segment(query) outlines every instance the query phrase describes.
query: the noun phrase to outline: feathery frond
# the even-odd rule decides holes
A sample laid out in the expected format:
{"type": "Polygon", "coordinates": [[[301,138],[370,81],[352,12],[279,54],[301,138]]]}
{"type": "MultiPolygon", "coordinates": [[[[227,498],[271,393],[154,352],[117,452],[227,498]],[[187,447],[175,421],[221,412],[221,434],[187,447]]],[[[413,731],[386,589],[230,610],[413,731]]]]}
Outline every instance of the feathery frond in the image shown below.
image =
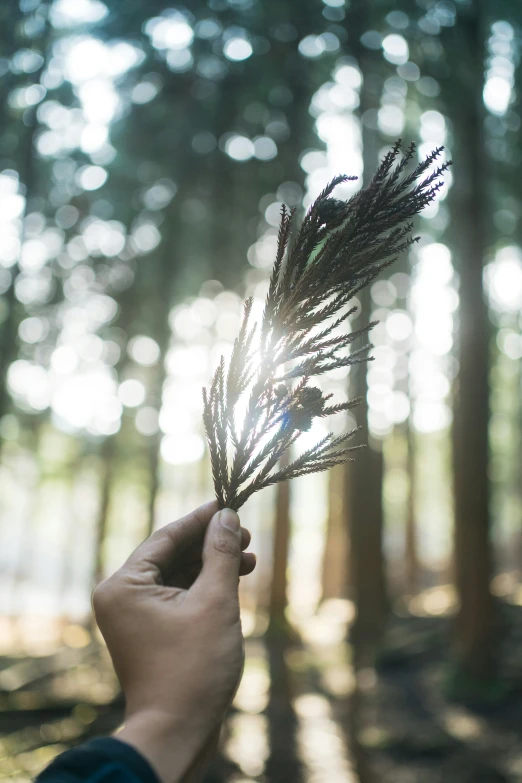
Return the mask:
{"type": "Polygon", "coordinates": [[[253,493],[281,481],[324,470],[352,459],[352,453],[363,446],[348,444],[359,428],[337,437],[331,433],[284,467],[277,467],[282,456],[296,443],[301,433],[309,430],[314,420],[349,410],[359,404],[360,399],[326,405],[332,395],[325,395],[309,381],[330,370],[368,361],[371,344],[365,344],[346,354],[346,350],[371,330],[373,323],[350,332],[339,331],[355,309],[347,307],[354,297],[414,242],[411,219],[435,198],[450,162],[429,171],[444,149],[439,147],[407,173],[417,148],[412,142],[402,156],[400,139],[383,159],[371,182],[346,202],[332,197],[335,186],[355,177],[337,176],[321,193],[308,212],[291,243],[294,212],[282,206],[276,256],[260,325],[251,323],[253,299],[245,301],[242,324],[227,369],[223,357],[207,390],[203,389],[203,415],[216,494],[220,507],[238,509],[253,493]],[[237,408],[245,394],[246,414],[238,429],[237,408]]]}

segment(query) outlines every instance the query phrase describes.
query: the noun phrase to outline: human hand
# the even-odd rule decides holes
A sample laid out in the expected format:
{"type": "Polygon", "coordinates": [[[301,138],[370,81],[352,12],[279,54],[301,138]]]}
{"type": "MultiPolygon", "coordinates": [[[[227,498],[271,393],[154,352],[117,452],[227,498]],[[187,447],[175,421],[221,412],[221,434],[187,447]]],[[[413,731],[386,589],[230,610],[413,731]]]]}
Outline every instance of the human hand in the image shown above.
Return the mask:
{"type": "Polygon", "coordinates": [[[243,667],[243,640],[240,621],[238,591],[239,576],[251,573],[255,566],[255,555],[242,552],[250,543],[250,533],[241,528],[237,514],[229,509],[218,512],[217,503],[212,501],[182,519],[160,529],[138,547],[119,570],[96,588],[93,595],[93,604],[98,625],[105,639],[126,699],[125,724],[118,737],[137,748],[151,763],[165,783],[181,781],[189,770],[193,769],[202,750],[216,733],[238,685],[243,667]]]}

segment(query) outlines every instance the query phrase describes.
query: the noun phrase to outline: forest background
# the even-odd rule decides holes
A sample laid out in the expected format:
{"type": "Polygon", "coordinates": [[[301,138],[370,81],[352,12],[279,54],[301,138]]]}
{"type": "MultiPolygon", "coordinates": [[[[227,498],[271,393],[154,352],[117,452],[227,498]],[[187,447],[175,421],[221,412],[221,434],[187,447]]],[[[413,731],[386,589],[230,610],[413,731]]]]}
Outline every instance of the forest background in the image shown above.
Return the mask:
{"type": "MultiPolygon", "coordinates": [[[[364,424],[360,440],[369,444],[353,464],[262,492],[241,509],[242,523],[251,529],[259,568],[240,585],[247,657],[244,679],[223,733],[221,751],[207,779],[235,783],[258,781],[522,781],[520,686],[522,673],[522,400],[521,5],[505,0],[193,0],[185,5],[133,0],[7,0],[0,13],[0,780],[27,781],[63,748],[118,725],[122,699],[89,611],[92,585],[114,570],[148,533],[213,496],[202,422],[201,389],[236,336],[243,298],[251,294],[258,309],[266,294],[282,202],[302,213],[330,179],[340,173],[360,176],[336,192],[346,198],[368,180],[397,137],[417,142],[420,158],[441,144],[454,162],[437,201],[416,220],[417,245],[360,295],[353,326],[379,320],[372,334],[374,362],[330,372],[320,384],[340,401],[361,394],[367,403],[345,417],[341,425],[364,424]]],[[[315,443],[329,423],[319,421],[305,437],[315,443]]]]}

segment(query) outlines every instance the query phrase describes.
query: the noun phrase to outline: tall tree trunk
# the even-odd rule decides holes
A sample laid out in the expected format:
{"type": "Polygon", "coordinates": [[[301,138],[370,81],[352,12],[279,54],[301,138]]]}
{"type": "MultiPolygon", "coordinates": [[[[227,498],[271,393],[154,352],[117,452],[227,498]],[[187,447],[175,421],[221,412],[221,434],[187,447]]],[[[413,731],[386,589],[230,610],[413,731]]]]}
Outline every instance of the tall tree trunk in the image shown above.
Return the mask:
{"type": "MultiPolygon", "coordinates": [[[[276,485],[276,497],[273,536],[272,576],[270,587],[269,612],[270,620],[270,630],[275,632],[288,630],[288,623],[285,615],[288,599],[287,591],[288,585],[287,572],[291,530],[290,519],[290,482],[283,482],[276,485]]],[[[281,469],[289,464],[289,456],[287,452],[280,461],[281,469]]]]}
{"type": "Polygon", "coordinates": [[[519,361],[519,366],[518,379],[519,383],[518,394],[518,464],[517,468],[518,474],[517,498],[519,511],[518,516],[518,522],[519,522],[517,534],[518,541],[517,554],[517,567],[519,581],[522,581],[522,357],[519,361]]]}
{"type": "Polygon", "coordinates": [[[67,507],[67,516],[60,542],[61,546],[60,572],[57,589],[58,595],[62,599],[58,601],[60,615],[67,617],[66,601],[68,593],[74,586],[74,576],[75,564],[72,555],[74,547],[78,523],[76,511],[75,494],[78,478],[81,474],[81,465],[84,454],[79,450],[67,466],[67,472],[63,479],[68,500],[67,507]]]}
{"type": "Polygon", "coordinates": [[[104,443],[101,452],[101,468],[102,470],[100,492],[100,499],[97,516],[95,522],[95,559],[93,577],[94,585],[98,584],[104,577],[104,547],[107,531],[114,474],[116,457],[116,442],[114,436],[109,436],[104,443]]]}
{"type": "Polygon", "coordinates": [[[160,450],[162,434],[159,429],[156,434],[149,437],[149,441],[147,447],[147,455],[149,479],[149,489],[147,509],[146,537],[149,537],[154,531],[156,527],[156,510],[157,500],[160,488],[160,450]]]}
{"type": "MultiPolygon", "coordinates": [[[[287,74],[286,82],[293,96],[292,102],[286,111],[286,115],[290,130],[289,137],[292,141],[292,145],[281,145],[279,156],[284,158],[284,175],[287,180],[303,185],[303,171],[299,165],[296,150],[305,149],[311,138],[315,138],[310,120],[309,107],[313,92],[303,74],[298,57],[289,56],[286,51],[281,51],[283,71],[287,74]]],[[[288,481],[276,485],[276,500],[275,525],[273,543],[273,566],[269,608],[271,629],[283,629],[291,638],[295,635],[285,618],[285,612],[287,605],[287,570],[291,529],[290,522],[290,485],[288,481]]],[[[290,456],[287,452],[281,460],[281,467],[288,465],[290,456]]]]}
{"type": "MultiPolygon", "coordinates": [[[[402,586],[406,595],[413,595],[419,590],[420,571],[418,544],[416,489],[417,478],[416,441],[416,435],[413,426],[413,412],[412,408],[413,394],[411,375],[409,369],[404,377],[397,381],[396,388],[407,396],[410,401],[410,414],[403,424],[396,425],[396,430],[404,440],[402,444],[405,448],[406,454],[403,466],[408,477],[408,481],[404,521],[404,580],[402,586]]],[[[394,271],[408,276],[408,291],[399,291],[397,306],[407,311],[411,309],[412,286],[413,286],[411,263],[409,254],[403,254],[394,267],[394,271]]],[[[408,361],[409,368],[413,346],[401,348],[402,358],[408,361]]]]}
{"type": "Polygon", "coordinates": [[[289,668],[285,657],[286,645],[284,638],[279,637],[271,639],[267,649],[269,661],[270,688],[269,701],[266,711],[269,722],[269,736],[270,750],[265,769],[266,780],[271,783],[303,783],[303,770],[298,751],[297,736],[298,723],[292,701],[294,696],[289,668]]]}
{"type": "MultiPolygon", "coordinates": [[[[152,384],[151,400],[156,406],[159,413],[161,409],[163,388],[167,375],[165,360],[169,348],[171,333],[168,317],[170,307],[172,287],[171,273],[169,269],[174,268],[169,255],[174,252],[169,242],[165,242],[164,247],[163,272],[162,291],[152,300],[160,310],[160,315],[155,336],[159,346],[160,353],[152,384]]],[[[163,435],[158,425],[158,430],[154,435],[148,436],[147,449],[147,457],[149,480],[148,507],[146,535],[151,535],[155,528],[157,498],[160,488],[160,471],[161,467],[160,448],[163,435]]]]}
{"type": "Polygon", "coordinates": [[[328,476],[328,512],[325,544],[322,568],[322,599],[335,598],[345,598],[348,594],[348,581],[347,568],[349,555],[348,550],[348,538],[345,520],[347,498],[345,497],[346,483],[346,465],[339,465],[329,471],[328,476]]]}
{"type": "MultiPolygon", "coordinates": [[[[9,408],[10,397],[7,388],[7,375],[10,365],[16,356],[19,319],[19,306],[16,298],[15,289],[16,278],[20,272],[20,258],[11,268],[11,284],[3,296],[7,309],[7,315],[0,327],[0,418],[6,414],[9,408]]],[[[30,200],[35,194],[37,177],[36,166],[37,157],[34,148],[34,141],[38,127],[37,106],[25,110],[23,120],[19,120],[17,166],[21,186],[25,189],[25,204],[20,220],[21,224],[20,241],[20,254],[23,248],[25,231],[24,226],[30,200]]],[[[40,46],[43,61],[34,75],[34,84],[39,84],[48,60],[52,29],[48,19],[49,4],[45,2],[42,6],[46,23],[38,41],[31,42],[32,46],[40,46]]],[[[23,47],[25,42],[19,45],[23,47]]]]}
{"type": "MultiPolygon", "coordinates": [[[[107,436],[99,448],[99,454],[102,465],[102,470],[100,478],[100,500],[97,514],[94,521],[95,531],[93,581],[96,585],[103,577],[103,551],[106,534],[112,487],[118,461],[118,446],[120,431],[107,436]]],[[[136,285],[124,291],[119,301],[120,313],[117,325],[128,338],[130,329],[139,307],[139,303],[136,299],[136,285]]],[[[119,381],[128,360],[124,345],[121,351],[120,357],[114,369],[119,381]]],[[[125,421],[122,416],[122,427],[125,421]]]]}
{"type": "Polygon", "coordinates": [[[28,433],[26,448],[34,459],[34,470],[24,470],[24,478],[29,478],[28,486],[24,488],[29,499],[24,519],[21,526],[20,543],[16,555],[16,559],[13,569],[13,589],[15,594],[23,583],[31,581],[32,571],[37,548],[38,535],[38,509],[40,505],[40,493],[44,478],[41,461],[39,457],[43,426],[43,419],[39,416],[33,427],[28,433]]]}
{"type": "Polygon", "coordinates": [[[458,105],[455,109],[453,118],[456,141],[455,184],[453,201],[460,280],[459,374],[455,392],[454,440],[455,500],[455,577],[461,607],[454,627],[454,657],[460,682],[480,685],[490,682],[494,674],[493,604],[490,589],[492,567],[490,545],[490,523],[488,465],[488,441],[489,395],[488,385],[490,328],[483,290],[483,267],[487,237],[486,231],[487,219],[485,156],[483,140],[484,33],[481,16],[482,3],[478,1],[459,12],[458,40],[462,79],[458,105]]]}
{"type": "MultiPolygon", "coordinates": [[[[348,513],[348,522],[350,534],[350,566],[353,576],[353,595],[356,607],[356,618],[351,630],[351,637],[355,645],[361,648],[374,648],[382,635],[387,608],[387,600],[383,554],[382,550],[383,536],[382,484],[383,468],[383,455],[381,450],[374,449],[370,444],[365,450],[358,453],[356,459],[349,467],[350,497],[350,507],[348,513]]],[[[353,395],[366,398],[366,369],[363,364],[354,381],[353,395]]],[[[367,422],[362,420],[361,441],[367,441],[369,436],[367,422]]]]}
{"type": "Polygon", "coordinates": [[[405,586],[407,594],[413,595],[419,590],[419,575],[418,540],[416,518],[416,471],[415,448],[415,436],[409,420],[406,425],[407,456],[408,492],[406,509],[405,532],[405,586]]]}
{"type": "MultiPolygon", "coordinates": [[[[206,256],[209,261],[210,249],[206,243],[208,231],[207,223],[195,232],[194,227],[183,220],[180,206],[191,193],[193,184],[189,171],[185,171],[182,185],[178,191],[177,198],[166,215],[164,237],[154,259],[157,269],[156,275],[147,300],[143,316],[144,333],[150,333],[159,346],[160,355],[154,370],[150,385],[150,400],[161,411],[163,388],[167,375],[165,360],[170,346],[172,332],[169,321],[170,308],[180,299],[179,291],[183,290],[183,281],[180,281],[180,262],[183,256],[189,257],[206,256]]],[[[161,463],[160,449],[163,434],[158,427],[157,434],[148,437],[147,448],[147,457],[149,484],[147,528],[146,532],[149,536],[155,528],[157,497],[161,487],[160,477],[161,463]]]]}
{"type": "MultiPolygon", "coordinates": [[[[356,618],[351,630],[351,637],[357,649],[362,653],[364,648],[370,655],[382,634],[387,608],[387,598],[382,547],[383,531],[382,487],[383,475],[383,454],[378,445],[370,443],[367,415],[367,363],[361,363],[351,368],[350,375],[350,396],[362,398],[364,402],[359,411],[358,418],[362,428],[359,437],[361,443],[368,443],[368,447],[357,454],[354,462],[349,465],[347,470],[349,507],[347,511],[347,521],[350,537],[350,566],[353,577],[353,596],[356,606],[356,618]]],[[[365,113],[379,105],[380,79],[376,78],[374,67],[374,55],[361,48],[358,53],[363,79],[360,102],[361,129],[363,148],[364,182],[369,181],[378,163],[376,131],[370,129],[365,122],[365,113]]],[[[366,287],[360,294],[361,309],[359,318],[366,323],[371,319],[371,293],[366,287]]]]}

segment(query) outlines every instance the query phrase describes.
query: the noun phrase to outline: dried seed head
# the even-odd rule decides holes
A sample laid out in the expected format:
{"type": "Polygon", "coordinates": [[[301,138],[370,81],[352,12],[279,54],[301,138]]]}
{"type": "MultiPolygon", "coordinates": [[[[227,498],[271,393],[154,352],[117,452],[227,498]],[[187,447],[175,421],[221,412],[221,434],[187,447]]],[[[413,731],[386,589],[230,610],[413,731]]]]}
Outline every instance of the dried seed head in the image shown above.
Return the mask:
{"type": "Polygon", "coordinates": [[[287,396],[288,394],[288,389],[285,385],[281,384],[276,387],[275,386],[274,393],[275,397],[281,399],[287,396]]]}
{"type": "Polygon", "coordinates": [[[308,405],[312,405],[317,404],[318,401],[322,400],[322,391],[317,387],[311,386],[313,387],[304,387],[299,393],[299,400],[303,406],[308,405]]]}
{"type": "Polygon", "coordinates": [[[290,421],[289,425],[295,430],[304,431],[309,431],[313,422],[313,414],[309,411],[305,410],[302,408],[298,408],[290,412],[290,421]]]}

